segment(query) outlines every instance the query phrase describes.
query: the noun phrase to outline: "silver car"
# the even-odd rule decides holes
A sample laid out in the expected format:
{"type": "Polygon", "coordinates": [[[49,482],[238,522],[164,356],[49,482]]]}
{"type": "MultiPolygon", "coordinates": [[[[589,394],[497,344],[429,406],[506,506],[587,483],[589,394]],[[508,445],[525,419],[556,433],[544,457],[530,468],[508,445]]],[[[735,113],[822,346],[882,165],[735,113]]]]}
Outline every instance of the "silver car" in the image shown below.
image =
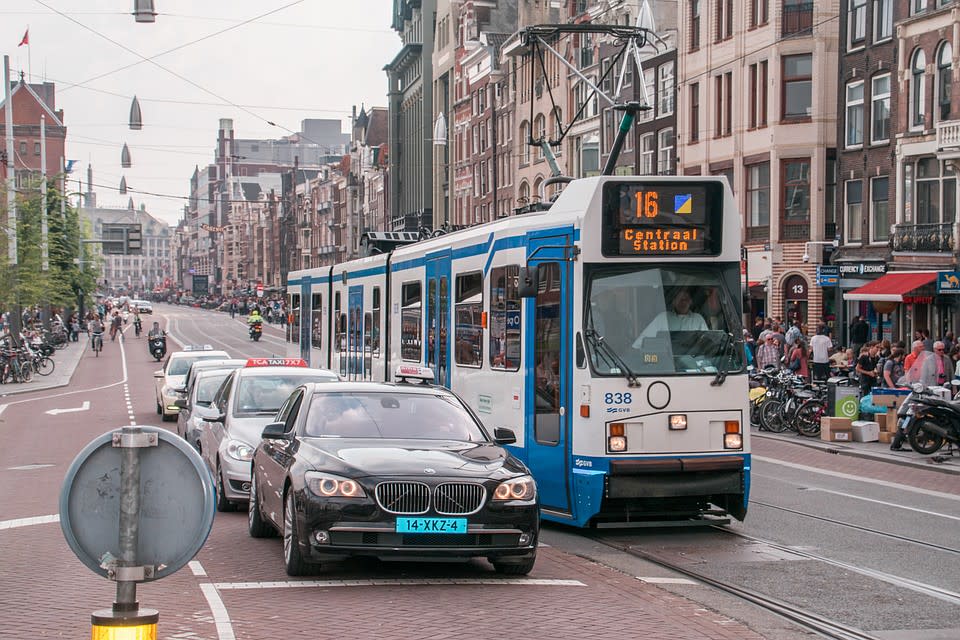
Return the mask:
{"type": "Polygon", "coordinates": [[[204,419],[205,423],[199,433],[200,453],[214,476],[217,489],[217,509],[222,512],[233,510],[237,505],[246,503],[249,498],[252,456],[261,439],[261,434],[265,425],[271,422],[279,409],[296,387],[307,382],[337,382],[341,378],[329,370],[307,368],[305,361],[297,359],[251,359],[245,367],[231,372],[218,390],[211,405],[214,415],[204,419]]]}
{"type": "Polygon", "coordinates": [[[212,405],[214,397],[224,381],[236,367],[205,367],[195,374],[183,398],[179,398],[173,403],[181,407],[178,417],[177,433],[199,451],[200,447],[200,433],[206,424],[205,419],[216,417],[218,411],[212,405]]]}

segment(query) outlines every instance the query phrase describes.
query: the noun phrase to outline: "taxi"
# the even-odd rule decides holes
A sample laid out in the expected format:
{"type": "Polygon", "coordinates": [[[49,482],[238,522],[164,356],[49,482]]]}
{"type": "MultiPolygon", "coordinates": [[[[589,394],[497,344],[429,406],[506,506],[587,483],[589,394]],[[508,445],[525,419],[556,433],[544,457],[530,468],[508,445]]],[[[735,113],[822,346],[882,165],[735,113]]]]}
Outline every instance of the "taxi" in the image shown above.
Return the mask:
{"type": "Polygon", "coordinates": [[[157,414],[162,416],[163,421],[175,421],[181,408],[174,403],[180,396],[177,391],[182,387],[191,365],[196,361],[216,359],[224,360],[230,358],[229,354],[222,350],[213,350],[210,345],[194,346],[186,346],[182,351],[169,354],[162,369],[154,372],[156,407],[157,414]]]}
{"type": "Polygon", "coordinates": [[[251,460],[265,426],[269,424],[295,388],[306,383],[323,383],[338,382],[341,378],[332,371],[307,367],[306,360],[295,358],[250,358],[244,367],[232,371],[217,391],[210,405],[211,413],[204,416],[205,425],[199,432],[200,454],[213,475],[217,492],[217,509],[222,512],[231,511],[248,501],[251,475],[251,460]]]}

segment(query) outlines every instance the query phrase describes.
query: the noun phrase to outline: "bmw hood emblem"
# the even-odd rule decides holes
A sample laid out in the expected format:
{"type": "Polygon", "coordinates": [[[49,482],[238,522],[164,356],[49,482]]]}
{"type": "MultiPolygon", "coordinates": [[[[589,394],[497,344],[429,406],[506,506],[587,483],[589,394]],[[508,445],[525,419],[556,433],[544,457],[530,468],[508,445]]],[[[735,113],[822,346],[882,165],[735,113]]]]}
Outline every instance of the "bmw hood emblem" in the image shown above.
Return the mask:
{"type": "Polygon", "coordinates": [[[425,474],[435,474],[436,472],[434,469],[430,468],[426,468],[423,470],[425,474]]]}

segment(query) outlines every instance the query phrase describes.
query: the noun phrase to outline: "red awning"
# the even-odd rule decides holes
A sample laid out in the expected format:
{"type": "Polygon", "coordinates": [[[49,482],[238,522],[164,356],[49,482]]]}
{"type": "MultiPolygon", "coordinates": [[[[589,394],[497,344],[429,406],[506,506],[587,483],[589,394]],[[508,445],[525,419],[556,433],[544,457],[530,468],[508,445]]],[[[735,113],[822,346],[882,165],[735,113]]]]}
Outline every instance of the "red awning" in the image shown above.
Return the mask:
{"type": "Polygon", "coordinates": [[[865,285],[851,291],[843,295],[844,300],[863,301],[892,302],[903,302],[903,296],[920,287],[935,281],[937,277],[937,272],[904,272],[900,273],[889,273],[865,285]]]}
{"type": "Polygon", "coordinates": [[[763,286],[766,282],[761,280],[762,281],[750,281],[748,284],[749,288],[751,288],[759,286],[763,286]]]}

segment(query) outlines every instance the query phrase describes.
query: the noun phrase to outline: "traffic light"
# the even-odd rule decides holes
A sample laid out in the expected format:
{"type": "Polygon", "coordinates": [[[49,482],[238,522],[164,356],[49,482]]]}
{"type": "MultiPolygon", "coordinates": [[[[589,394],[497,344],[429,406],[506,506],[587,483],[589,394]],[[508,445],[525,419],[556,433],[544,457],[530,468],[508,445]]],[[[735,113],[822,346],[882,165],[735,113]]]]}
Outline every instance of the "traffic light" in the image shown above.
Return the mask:
{"type": "Polygon", "coordinates": [[[129,224],[127,230],[124,255],[139,255],[142,251],[142,224],[129,224]]]}
{"type": "Polygon", "coordinates": [[[138,223],[103,223],[101,230],[101,239],[104,255],[138,255],[142,253],[142,225],[138,223]]]}

